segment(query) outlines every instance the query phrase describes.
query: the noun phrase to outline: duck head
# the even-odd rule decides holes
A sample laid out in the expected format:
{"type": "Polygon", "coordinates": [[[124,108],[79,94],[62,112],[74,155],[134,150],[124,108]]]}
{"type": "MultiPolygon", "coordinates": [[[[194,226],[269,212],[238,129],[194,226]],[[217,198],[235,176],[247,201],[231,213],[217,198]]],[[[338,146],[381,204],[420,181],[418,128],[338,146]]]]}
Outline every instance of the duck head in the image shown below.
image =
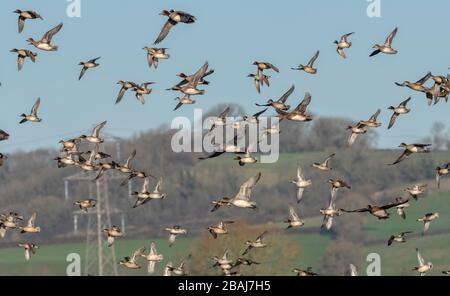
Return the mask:
{"type": "Polygon", "coordinates": [[[37,42],[32,38],[31,37],[29,38],[25,41],[29,42],[29,45],[33,45],[37,42]]]}
{"type": "Polygon", "coordinates": [[[22,12],[22,11],[18,9],[13,12],[16,13],[21,14],[22,12]]]}
{"type": "Polygon", "coordinates": [[[185,78],[188,76],[184,73],[182,72],[180,73],[178,73],[177,76],[184,79],[185,78]]]}

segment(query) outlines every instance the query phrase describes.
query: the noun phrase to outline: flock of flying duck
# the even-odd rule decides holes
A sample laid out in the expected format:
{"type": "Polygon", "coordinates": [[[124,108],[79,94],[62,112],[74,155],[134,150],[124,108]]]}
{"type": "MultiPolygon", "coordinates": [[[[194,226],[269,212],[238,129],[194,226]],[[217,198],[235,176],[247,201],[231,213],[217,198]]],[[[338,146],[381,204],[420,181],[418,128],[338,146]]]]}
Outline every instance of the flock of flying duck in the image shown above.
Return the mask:
{"type": "MultiPolygon", "coordinates": [[[[125,162],[105,161],[112,156],[99,150],[104,141],[100,133],[107,122],[105,121],[96,126],[89,135],[82,135],[77,138],[60,141],[61,147],[60,155],[55,158],[60,168],[74,166],[86,172],[98,172],[94,180],[100,179],[106,171],[114,170],[124,174],[123,186],[133,178],[143,179],[142,189],[133,193],[136,198],[133,208],[143,205],[152,200],[163,200],[167,195],[162,191],[163,177],[158,178],[134,167],[132,161],[136,154],[135,149],[125,162]],[[80,151],[81,142],[91,146],[90,150],[80,151]],[[151,178],[156,181],[153,191],[149,189],[151,178]]],[[[220,127],[244,128],[249,124],[258,124],[258,118],[270,108],[274,109],[279,119],[300,122],[313,121],[313,116],[307,113],[307,108],[311,101],[311,94],[306,93],[304,99],[293,109],[285,103],[296,87],[292,87],[277,100],[270,99],[264,104],[255,104],[267,108],[251,116],[245,116],[231,123],[227,122],[228,107],[218,115],[210,130],[220,127]]],[[[389,209],[395,208],[398,215],[406,219],[405,210],[410,206],[409,199],[399,197],[392,203],[385,205],[369,205],[363,209],[347,210],[336,207],[337,192],[341,189],[351,190],[351,186],[342,179],[329,179],[331,191],[328,204],[319,211],[323,217],[322,229],[330,230],[333,225],[333,219],[344,213],[368,213],[381,220],[389,219],[389,209]]],[[[240,267],[260,264],[246,255],[268,245],[264,240],[267,230],[254,239],[244,242],[245,249],[238,258],[232,259],[227,248],[222,256],[214,256],[212,266],[221,270],[224,275],[240,275],[240,267]]],[[[203,95],[206,91],[197,87],[210,84],[205,78],[214,73],[207,62],[192,75],[178,74],[182,81],[167,90],[180,92],[182,96],[176,98],[177,104],[174,111],[186,104],[195,104],[191,96],[203,95]]],[[[405,81],[397,84],[425,94],[429,105],[439,103],[441,97],[448,101],[450,90],[450,76],[435,76],[430,72],[416,82],[405,81]],[[433,81],[432,85],[426,86],[427,81],[433,81]]],[[[260,172],[243,182],[235,196],[220,198],[212,202],[214,212],[225,206],[249,209],[257,209],[257,203],[251,199],[251,192],[261,178],[260,172]]],[[[23,217],[14,212],[0,215],[0,234],[3,238],[7,231],[18,230],[22,233],[39,233],[41,229],[35,225],[36,212],[30,217],[25,227],[21,225],[23,217]]],[[[154,272],[156,263],[162,261],[164,257],[157,252],[155,243],[151,242],[147,255],[144,247],[138,249],[132,255],[121,260],[120,264],[131,269],[142,268],[138,258],[145,258],[149,274],[154,272]]],[[[237,135],[231,143],[219,143],[214,153],[199,159],[210,159],[226,153],[235,154],[240,166],[257,163],[257,159],[250,155],[248,146],[243,154],[237,144],[237,135]]],[[[197,20],[194,16],[185,12],[165,9],[160,15],[166,16],[167,20],[154,43],[158,44],[166,38],[173,27],[180,23],[191,24],[197,20]]],[[[367,120],[362,120],[347,128],[350,132],[347,143],[350,148],[359,136],[366,134],[370,128],[378,128],[382,125],[378,120],[381,108],[367,120]]],[[[122,100],[128,90],[135,92],[136,99],[141,103],[145,104],[145,96],[153,92],[149,86],[155,82],[138,83],[122,80],[117,83],[121,85],[116,104],[122,100]]],[[[270,86],[270,76],[266,75],[267,71],[280,72],[279,68],[268,62],[253,62],[257,72],[250,75],[259,94],[263,85],[270,86]]],[[[29,44],[42,51],[57,51],[59,46],[52,44],[52,39],[63,27],[62,23],[44,34],[40,40],[28,39],[29,44]]],[[[430,153],[430,144],[411,144],[401,143],[399,147],[405,150],[391,165],[396,165],[415,153],[430,153]]],[[[158,69],[159,61],[170,58],[166,48],[143,47],[147,54],[148,67],[158,69]]],[[[389,35],[383,45],[375,44],[370,58],[381,53],[392,55],[399,52],[391,46],[398,31],[396,27],[389,35]]],[[[305,191],[313,182],[306,178],[299,165],[296,179],[292,181],[297,190],[297,203],[301,203],[305,191]]],[[[17,54],[17,66],[20,71],[28,57],[34,64],[38,54],[28,49],[19,49],[15,48],[10,51],[17,54]]],[[[185,262],[190,258],[190,254],[175,267],[170,261],[165,267],[163,275],[188,275],[185,262]]],[[[409,113],[407,105],[410,101],[411,96],[396,107],[388,107],[393,113],[388,125],[388,129],[392,128],[399,116],[409,113]]],[[[17,10],[18,18],[18,32],[23,33],[25,21],[43,19],[37,12],[17,10]]],[[[213,239],[229,234],[226,226],[235,222],[231,220],[220,222],[207,228],[213,239]]],[[[290,205],[286,229],[299,228],[305,225],[294,206],[290,205]]],[[[341,58],[347,58],[346,52],[353,44],[348,40],[354,33],[344,34],[335,44],[337,52],[341,58]]],[[[22,114],[20,124],[27,122],[37,123],[43,120],[37,115],[41,101],[38,97],[29,114],[22,114]]],[[[114,244],[114,240],[124,235],[120,228],[114,225],[104,230],[109,248],[114,244]]],[[[321,51],[317,51],[307,64],[291,68],[313,75],[318,72],[314,65],[321,51]]],[[[325,173],[332,170],[331,161],[335,156],[334,152],[321,162],[313,163],[311,167],[325,173]]],[[[169,246],[173,244],[177,236],[186,234],[187,230],[178,225],[165,228],[169,235],[169,246]]],[[[413,269],[423,276],[433,268],[432,262],[427,263],[416,249],[419,265],[413,269]]],[[[439,218],[439,213],[429,213],[416,220],[423,223],[423,236],[428,231],[431,222],[439,218]]],[[[418,184],[404,190],[416,200],[425,193],[427,184],[418,184]]],[[[99,57],[78,64],[83,67],[77,79],[81,80],[88,70],[99,66],[99,57]]],[[[74,204],[86,213],[96,206],[96,199],[77,200],[74,204]]],[[[441,176],[450,174],[450,162],[436,167],[436,182],[439,189],[441,176]]],[[[28,261],[39,247],[33,243],[28,242],[17,245],[25,249],[25,257],[28,261]]],[[[388,237],[388,246],[395,242],[402,243],[406,242],[406,235],[412,231],[405,231],[388,237]]],[[[309,267],[305,269],[294,268],[293,272],[300,276],[318,275],[309,267]]],[[[269,127],[264,131],[264,135],[279,133],[279,127],[269,127]]],[[[9,134],[0,129],[0,141],[8,140],[9,134]]],[[[357,275],[356,267],[351,263],[349,275],[357,275]]],[[[7,158],[4,154],[0,154],[0,167],[7,158]]]]}

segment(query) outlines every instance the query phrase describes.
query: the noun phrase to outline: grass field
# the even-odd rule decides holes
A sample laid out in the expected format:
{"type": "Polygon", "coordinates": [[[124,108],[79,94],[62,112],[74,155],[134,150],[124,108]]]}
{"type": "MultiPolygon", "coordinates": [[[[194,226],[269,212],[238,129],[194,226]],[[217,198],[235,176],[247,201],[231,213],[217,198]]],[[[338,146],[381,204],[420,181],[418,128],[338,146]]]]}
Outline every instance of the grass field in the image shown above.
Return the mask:
{"type": "MultiPolygon", "coordinates": [[[[0,250],[0,275],[65,275],[67,265],[66,258],[69,253],[78,253],[82,258],[82,272],[84,275],[84,267],[85,243],[76,243],[74,244],[42,245],[30,262],[26,262],[21,248],[8,248],[0,250]]],[[[296,240],[303,253],[309,255],[302,258],[298,258],[298,262],[294,263],[303,266],[317,266],[325,249],[331,241],[329,237],[324,235],[308,234],[303,234],[299,231],[288,234],[296,240]]],[[[188,254],[197,251],[190,246],[195,239],[193,238],[177,238],[176,244],[169,248],[166,239],[155,239],[158,252],[164,254],[164,261],[156,266],[156,275],[162,274],[163,266],[170,260],[175,264],[188,254]]],[[[150,240],[118,240],[115,245],[117,257],[117,261],[126,256],[131,255],[134,250],[143,246],[148,246],[150,240]]],[[[146,275],[145,264],[141,270],[133,271],[118,266],[119,275],[146,275]]],[[[290,269],[288,268],[285,273],[290,275],[290,269]]]]}

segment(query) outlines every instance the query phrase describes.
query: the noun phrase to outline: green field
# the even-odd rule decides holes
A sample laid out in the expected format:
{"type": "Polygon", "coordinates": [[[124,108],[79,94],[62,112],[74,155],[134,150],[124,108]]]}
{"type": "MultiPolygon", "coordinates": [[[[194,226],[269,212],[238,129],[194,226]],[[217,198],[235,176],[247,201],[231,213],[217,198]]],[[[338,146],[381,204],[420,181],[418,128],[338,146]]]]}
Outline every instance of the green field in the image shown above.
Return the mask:
{"type": "MultiPolygon", "coordinates": [[[[383,275],[416,275],[411,269],[417,264],[415,248],[419,248],[426,260],[434,263],[435,269],[429,275],[440,275],[442,270],[450,269],[450,259],[447,254],[448,246],[450,246],[450,233],[446,233],[450,224],[450,210],[448,206],[449,192],[439,192],[428,196],[416,202],[411,200],[412,205],[407,210],[407,220],[400,219],[394,212],[390,220],[380,221],[373,217],[367,215],[364,231],[368,238],[363,254],[368,254],[374,252],[381,255],[383,275]],[[423,225],[415,220],[426,213],[437,210],[441,213],[441,217],[432,223],[429,234],[423,238],[420,233],[423,225]],[[389,247],[385,244],[390,235],[407,230],[415,231],[406,244],[394,244],[389,247]]],[[[66,257],[69,253],[79,253],[82,258],[82,272],[84,272],[85,243],[80,243],[71,244],[43,245],[30,262],[25,262],[21,248],[6,248],[0,250],[0,275],[65,275],[65,270],[67,266],[66,257]]],[[[333,240],[330,236],[311,233],[302,233],[302,230],[295,230],[284,233],[298,244],[301,256],[295,261],[291,266],[319,266],[325,250],[333,240]]],[[[164,255],[164,260],[161,264],[157,264],[156,275],[161,274],[165,263],[170,260],[176,263],[189,253],[195,253],[195,238],[191,237],[185,238],[179,237],[173,247],[169,248],[166,238],[155,239],[158,251],[164,255]]],[[[136,249],[142,246],[148,246],[150,240],[123,240],[116,240],[115,248],[118,262],[121,258],[130,255],[136,249]]],[[[118,268],[120,275],[146,275],[145,264],[141,270],[131,271],[120,266],[118,268]]],[[[319,227],[321,222],[321,217],[315,217],[306,220],[306,226],[311,227],[319,227]]],[[[364,274],[365,267],[364,258],[361,258],[360,274],[364,274]]],[[[286,275],[290,274],[291,267],[286,267],[286,275]]],[[[284,225],[274,225],[282,229],[284,225]]]]}
{"type": "MultiPolygon", "coordinates": [[[[84,267],[85,243],[77,243],[74,244],[43,245],[30,262],[26,262],[21,248],[8,248],[0,250],[0,275],[65,275],[67,265],[66,258],[69,253],[79,253],[82,257],[82,272],[84,275],[84,267]]],[[[298,264],[302,266],[317,266],[324,250],[331,241],[328,236],[312,234],[302,234],[301,231],[293,232],[289,234],[298,243],[298,247],[302,250],[302,254],[308,255],[303,258],[298,258],[294,265],[298,264]]],[[[193,238],[177,238],[176,244],[169,248],[166,239],[155,239],[158,252],[164,254],[164,261],[156,266],[156,275],[162,274],[164,265],[170,260],[177,264],[178,261],[188,254],[197,251],[191,247],[195,239],[193,238]]],[[[118,262],[122,258],[130,255],[136,249],[143,246],[148,246],[150,240],[117,240],[115,247],[118,262]]],[[[141,270],[134,271],[118,266],[119,275],[146,275],[145,264],[141,270]]],[[[287,268],[286,274],[290,274],[290,268],[287,268]]]]}

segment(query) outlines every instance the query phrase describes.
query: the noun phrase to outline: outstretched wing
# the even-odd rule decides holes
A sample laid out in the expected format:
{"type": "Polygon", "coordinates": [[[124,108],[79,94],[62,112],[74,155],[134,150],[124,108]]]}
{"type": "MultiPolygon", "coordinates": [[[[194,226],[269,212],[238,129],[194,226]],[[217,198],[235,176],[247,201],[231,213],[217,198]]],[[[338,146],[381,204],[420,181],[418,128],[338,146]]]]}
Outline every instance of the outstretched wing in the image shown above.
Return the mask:
{"type": "Polygon", "coordinates": [[[97,137],[97,138],[99,137],[99,133],[102,128],[106,125],[107,121],[105,121],[101,123],[96,126],[93,130],[92,135],[93,137],[97,137]]]}
{"type": "Polygon", "coordinates": [[[341,38],[341,42],[347,42],[347,38],[355,33],[353,32],[349,33],[348,33],[342,36],[341,38]]]}
{"type": "Polygon", "coordinates": [[[326,230],[330,230],[332,226],[333,222],[333,216],[331,216],[325,215],[322,223],[321,228],[325,228],[326,230]]]}
{"type": "Polygon", "coordinates": [[[220,118],[224,119],[226,117],[230,110],[230,107],[226,107],[226,109],[221,113],[219,113],[221,114],[217,117],[220,118]]]}
{"type": "Polygon", "coordinates": [[[63,26],[63,23],[61,23],[55,27],[47,32],[45,34],[42,39],[42,41],[50,44],[53,37],[56,34],[60,31],[63,26]]]}
{"type": "Polygon", "coordinates": [[[162,183],[163,183],[163,179],[164,178],[160,177],[156,186],[155,189],[156,192],[160,192],[162,183]]]}
{"type": "Polygon", "coordinates": [[[314,63],[317,59],[320,53],[320,51],[317,51],[315,54],[308,63],[308,66],[313,67],[314,63]]]}
{"type": "Polygon", "coordinates": [[[293,221],[298,221],[300,220],[298,215],[295,210],[294,207],[290,206],[289,208],[289,212],[290,216],[293,221]]]}
{"type": "Polygon", "coordinates": [[[38,98],[33,106],[31,110],[31,114],[35,116],[37,116],[37,112],[40,105],[40,98],[38,98]]]}
{"type": "Polygon", "coordinates": [[[372,115],[369,120],[370,121],[376,122],[379,115],[380,115],[381,111],[381,109],[378,109],[375,114],[372,115]]]}
{"type": "Polygon", "coordinates": [[[155,242],[151,242],[150,247],[150,255],[156,255],[157,253],[156,246],[155,242]]]}
{"type": "Polygon", "coordinates": [[[81,79],[84,75],[86,73],[87,69],[84,65],[80,73],[78,80],[82,80],[81,79]]]}
{"type": "Polygon", "coordinates": [[[419,265],[421,266],[425,265],[425,261],[421,254],[420,253],[418,248],[416,248],[416,252],[419,265]]]}
{"type": "Polygon", "coordinates": [[[311,95],[308,91],[306,94],[305,92],[305,96],[302,102],[296,107],[295,111],[302,113],[305,113],[307,108],[311,101],[311,95]]]}
{"type": "Polygon", "coordinates": [[[137,250],[135,251],[134,252],[132,256],[131,261],[135,262],[137,258],[138,257],[142,255],[142,253],[143,255],[145,251],[145,247],[142,247],[137,250]]]}
{"type": "Polygon", "coordinates": [[[244,183],[241,185],[240,190],[236,196],[235,198],[238,199],[246,200],[250,200],[250,197],[252,189],[257,183],[259,180],[261,176],[261,173],[259,172],[254,176],[250,178],[244,183]]]}
{"type": "Polygon", "coordinates": [[[159,43],[165,39],[169,33],[171,28],[177,24],[177,23],[169,18],[163,26],[160,32],[160,33],[154,43],[154,44],[158,44],[159,43]]]}
{"type": "Polygon", "coordinates": [[[278,101],[281,103],[285,103],[289,96],[294,92],[295,88],[295,87],[293,84],[290,89],[285,93],[282,95],[278,101]]]}
{"type": "Polygon", "coordinates": [[[144,181],[141,192],[146,192],[148,191],[149,179],[148,177],[144,179],[144,181]]]}
{"type": "Polygon", "coordinates": [[[261,241],[268,232],[267,230],[265,231],[256,238],[256,241],[261,241]]]}
{"type": "Polygon", "coordinates": [[[418,84],[422,85],[429,80],[432,75],[431,71],[430,73],[429,71],[427,74],[416,82],[416,84],[418,84]]]}
{"type": "Polygon", "coordinates": [[[298,165],[297,172],[297,176],[298,180],[303,181],[305,180],[305,178],[303,174],[302,169],[300,165],[298,165]]]}
{"type": "Polygon", "coordinates": [[[36,217],[36,213],[33,213],[29,220],[28,221],[28,227],[34,227],[34,225],[36,217]]]}
{"type": "Polygon", "coordinates": [[[196,87],[200,81],[204,76],[209,66],[208,62],[204,62],[206,63],[192,76],[192,79],[190,83],[189,83],[191,87],[196,87]]]}
{"type": "Polygon", "coordinates": [[[410,156],[412,152],[408,151],[410,150],[405,150],[394,163],[390,164],[391,165],[395,165],[401,162],[410,156]]]}
{"type": "Polygon", "coordinates": [[[411,99],[411,97],[408,98],[404,101],[400,103],[400,106],[405,107],[406,107],[406,106],[411,99]]]}
{"type": "Polygon", "coordinates": [[[398,113],[394,112],[390,119],[389,126],[388,124],[388,129],[391,129],[395,123],[396,120],[399,115],[398,113]]]}
{"type": "Polygon", "coordinates": [[[385,42],[385,46],[389,46],[390,47],[392,43],[392,42],[396,35],[398,30],[397,26],[387,38],[385,42]]]}
{"type": "Polygon", "coordinates": [[[127,159],[125,165],[125,167],[129,168],[130,167],[130,163],[136,155],[136,150],[135,148],[127,159]]]}

